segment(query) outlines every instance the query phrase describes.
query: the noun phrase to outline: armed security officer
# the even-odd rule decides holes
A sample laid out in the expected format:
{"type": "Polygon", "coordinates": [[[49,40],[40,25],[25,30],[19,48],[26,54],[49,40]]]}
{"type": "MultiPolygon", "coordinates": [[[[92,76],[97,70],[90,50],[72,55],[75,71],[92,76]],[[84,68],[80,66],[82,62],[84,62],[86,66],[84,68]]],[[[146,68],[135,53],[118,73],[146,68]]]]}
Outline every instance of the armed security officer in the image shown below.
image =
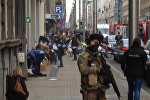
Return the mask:
{"type": "Polygon", "coordinates": [[[97,75],[100,73],[102,67],[102,63],[100,59],[102,55],[99,53],[98,52],[98,48],[101,40],[99,39],[101,39],[99,34],[93,34],[91,35],[90,36],[88,42],[89,47],[86,48],[79,57],[77,62],[78,64],[79,70],[81,74],[81,88],[82,88],[81,92],[83,96],[83,100],[106,100],[105,94],[105,90],[108,89],[103,85],[102,85],[100,81],[102,80],[102,76],[97,75]]]}

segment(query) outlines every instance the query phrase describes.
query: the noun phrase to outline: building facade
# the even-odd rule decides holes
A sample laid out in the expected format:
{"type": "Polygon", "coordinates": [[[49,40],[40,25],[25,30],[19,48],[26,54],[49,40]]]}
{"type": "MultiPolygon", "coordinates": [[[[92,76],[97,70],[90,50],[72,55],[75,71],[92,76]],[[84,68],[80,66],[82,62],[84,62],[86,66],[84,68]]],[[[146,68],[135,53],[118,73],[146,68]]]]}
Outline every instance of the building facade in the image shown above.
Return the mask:
{"type": "Polygon", "coordinates": [[[122,0],[122,6],[123,18],[124,23],[128,23],[129,15],[129,1],[127,0],[122,0]]]}
{"type": "Polygon", "coordinates": [[[140,21],[143,21],[147,19],[147,18],[150,19],[150,1],[148,0],[140,0],[140,10],[139,14],[140,18],[140,21]]]}
{"type": "Polygon", "coordinates": [[[27,39],[26,34],[27,36],[26,29],[26,21],[25,23],[26,15],[26,0],[0,0],[0,13],[1,11],[0,18],[0,39],[0,91],[0,100],[5,100],[6,86],[6,75],[11,74],[13,70],[16,66],[20,66],[23,71],[23,75],[26,77],[27,76],[26,59],[26,47],[27,39]],[[20,60],[18,54],[18,53],[23,53],[23,57],[21,58],[25,61],[21,62],[18,60],[20,60]]]}
{"type": "Polygon", "coordinates": [[[60,15],[60,19],[45,19],[45,33],[47,34],[56,33],[58,29],[62,29],[65,28],[66,13],[66,0],[45,0],[45,14],[56,14],[56,7],[57,5],[62,7],[62,13],[60,15]]]}
{"type": "Polygon", "coordinates": [[[27,68],[27,63],[26,54],[27,50],[33,49],[37,45],[39,37],[44,35],[44,0],[0,0],[0,26],[0,72],[0,100],[6,100],[5,96],[6,90],[6,75],[12,74],[13,69],[17,66],[20,66],[23,72],[23,76],[28,77],[27,68]]]}
{"type": "Polygon", "coordinates": [[[86,26],[88,30],[91,30],[93,26],[93,2],[90,0],[88,0],[86,7],[87,5],[87,10],[86,8],[87,12],[87,16],[86,20],[87,22],[86,26]]]}
{"type": "MultiPolygon", "coordinates": [[[[139,0],[139,21],[145,21],[147,18],[150,19],[150,1],[148,0],[139,0]]],[[[125,23],[128,23],[129,15],[129,4],[128,0],[123,0],[123,19],[125,23]]]]}
{"type": "Polygon", "coordinates": [[[31,19],[31,21],[26,23],[27,39],[28,37],[27,45],[27,49],[29,50],[34,49],[38,42],[39,36],[44,36],[44,0],[26,0],[27,5],[26,6],[26,21],[31,19]]]}
{"type": "Polygon", "coordinates": [[[115,20],[114,19],[115,15],[114,17],[115,13],[115,0],[98,0],[98,6],[97,4],[98,9],[97,13],[98,11],[98,23],[101,24],[113,24],[115,20]]]}
{"type": "MultiPolygon", "coordinates": [[[[57,27],[56,20],[54,19],[45,19],[45,34],[55,33],[56,31],[56,25],[57,27]]],[[[45,0],[45,14],[55,14],[56,0],[45,0]]],[[[56,3],[61,4],[61,0],[59,3],[59,1],[56,3]]]]}

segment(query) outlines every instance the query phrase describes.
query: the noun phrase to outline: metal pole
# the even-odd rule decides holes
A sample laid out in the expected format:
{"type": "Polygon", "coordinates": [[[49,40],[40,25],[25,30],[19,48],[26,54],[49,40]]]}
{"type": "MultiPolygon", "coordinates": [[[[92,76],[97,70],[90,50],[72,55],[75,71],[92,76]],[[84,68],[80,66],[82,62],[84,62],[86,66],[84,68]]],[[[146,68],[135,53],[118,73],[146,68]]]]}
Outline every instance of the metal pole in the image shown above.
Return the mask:
{"type": "Polygon", "coordinates": [[[79,30],[81,30],[80,26],[81,18],[81,9],[80,11],[81,7],[81,0],[79,0],[79,30]]]}
{"type": "Polygon", "coordinates": [[[136,36],[137,38],[138,30],[138,22],[139,8],[139,1],[137,0],[129,0],[129,46],[131,46],[133,41],[136,36]]]}
{"type": "Polygon", "coordinates": [[[85,42],[85,0],[82,0],[82,5],[83,9],[82,7],[83,11],[82,16],[83,16],[82,20],[83,24],[83,42],[85,42]]]}
{"type": "Polygon", "coordinates": [[[93,0],[93,33],[97,34],[97,0],[93,0]]]}
{"type": "Polygon", "coordinates": [[[74,30],[76,30],[76,0],[73,1],[75,1],[74,8],[74,30]]]}
{"type": "Polygon", "coordinates": [[[74,3],[73,12],[73,20],[74,18],[73,23],[73,28],[75,31],[75,5],[74,3]]]}
{"type": "Polygon", "coordinates": [[[85,0],[85,26],[87,29],[87,6],[88,0],[85,0]]]}
{"type": "Polygon", "coordinates": [[[72,25],[72,29],[74,26],[74,19],[73,21],[74,17],[74,9],[72,9],[72,14],[71,15],[72,19],[71,17],[72,25]]]}
{"type": "MultiPolygon", "coordinates": [[[[73,9],[72,16],[74,20],[74,8],[74,6],[73,9]]],[[[73,19],[72,21],[72,26],[74,30],[74,21],[73,19]]]]}

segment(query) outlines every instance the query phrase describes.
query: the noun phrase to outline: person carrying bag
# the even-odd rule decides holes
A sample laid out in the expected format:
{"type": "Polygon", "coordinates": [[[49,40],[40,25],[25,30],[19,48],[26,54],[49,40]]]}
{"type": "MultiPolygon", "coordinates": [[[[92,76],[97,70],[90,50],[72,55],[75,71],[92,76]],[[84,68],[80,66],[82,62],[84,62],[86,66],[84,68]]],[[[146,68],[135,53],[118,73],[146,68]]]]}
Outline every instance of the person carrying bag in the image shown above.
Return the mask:
{"type": "Polygon", "coordinates": [[[29,93],[27,89],[25,81],[26,80],[23,76],[22,78],[22,71],[20,67],[16,67],[13,71],[13,74],[11,75],[7,75],[6,80],[6,100],[27,100],[27,99],[29,95],[29,93]]]}

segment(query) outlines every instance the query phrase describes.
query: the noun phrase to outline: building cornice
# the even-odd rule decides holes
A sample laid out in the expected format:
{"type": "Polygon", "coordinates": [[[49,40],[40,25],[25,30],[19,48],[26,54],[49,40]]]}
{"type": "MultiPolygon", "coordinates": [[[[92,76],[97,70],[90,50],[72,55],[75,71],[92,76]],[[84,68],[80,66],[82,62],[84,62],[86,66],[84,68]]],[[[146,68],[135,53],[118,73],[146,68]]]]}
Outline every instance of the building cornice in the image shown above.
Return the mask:
{"type": "Polygon", "coordinates": [[[22,42],[25,42],[19,39],[12,39],[10,40],[1,40],[0,43],[0,49],[2,49],[6,47],[12,47],[20,45],[22,42]]]}

